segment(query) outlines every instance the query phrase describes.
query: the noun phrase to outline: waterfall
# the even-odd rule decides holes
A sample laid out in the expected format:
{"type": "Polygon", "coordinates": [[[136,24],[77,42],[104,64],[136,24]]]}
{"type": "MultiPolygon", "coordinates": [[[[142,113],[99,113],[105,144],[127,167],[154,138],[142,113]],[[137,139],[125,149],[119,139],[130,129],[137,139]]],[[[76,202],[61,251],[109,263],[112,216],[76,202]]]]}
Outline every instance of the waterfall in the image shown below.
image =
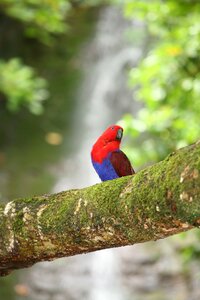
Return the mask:
{"type": "Polygon", "coordinates": [[[142,25],[138,23],[125,20],[122,15],[122,11],[118,8],[112,6],[104,8],[101,12],[98,20],[94,37],[86,46],[82,52],[80,58],[85,75],[78,96],[79,108],[74,118],[76,142],[75,149],[79,149],[74,155],[65,161],[66,171],[62,173],[53,191],[58,191],[64,188],[74,188],[87,186],[95,183],[99,181],[92,167],[90,160],[90,152],[92,145],[98,136],[109,125],[118,121],[124,113],[129,113],[136,114],[140,106],[133,101],[132,91],[127,87],[127,77],[128,71],[132,66],[136,65],[142,53],[141,49],[128,42],[126,38],[126,32],[131,25],[136,28],[142,25]],[[74,168],[79,172],[73,172],[74,168]]]}
{"type": "MultiPolygon", "coordinates": [[[[125,36],[127,28],[131,26],[140,26],[136,23],[131,23],[122,17],[122,11],[115,7],[106,7],[101,10],[97,23],[95,34],[91,40],[84,48],[79,58],[82,63],[84,78],[77,96],[79,104],[74,119],[74,134],[77,138],[77,142],[73,156],[64,159],[60,173],[58,173],[58,180],[54,187],[53,192],[74,188],[79,188],[93,184],[100,181],[92,167],[90,160],[90,151],[93,143],[102,131],[109,125],[116,122],[122,117],[123,113],[132,112],[133,114],[137,112],[138,106],[133,102],[132,93],[127,86],[127,74],[130,67],[136,64],[141,55],[141,50],[128,42],[125,36]]],[[[49,300],[63,299],[118,300],[125,299],[125,295],[122,287],[120,276],[120,266],[119,257],[116,250],[111,249],[65,259],[61,259],[50,263],[42,263],[33,267],[32,271],[29,275],[32,283],[32,298],[38,300],[42,299],[49,300]]]]}

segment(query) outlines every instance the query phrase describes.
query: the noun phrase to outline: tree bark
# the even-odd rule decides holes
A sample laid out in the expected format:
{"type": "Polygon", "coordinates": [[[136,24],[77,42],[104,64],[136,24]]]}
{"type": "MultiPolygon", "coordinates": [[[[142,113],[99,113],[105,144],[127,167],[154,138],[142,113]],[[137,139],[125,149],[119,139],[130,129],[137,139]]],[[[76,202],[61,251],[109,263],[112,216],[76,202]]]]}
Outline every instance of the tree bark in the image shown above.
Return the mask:
{"type": "Polygon", "coordinates": [[[0,275],[5,275],[14,269],[28,267],[39,261],[50,260],[60,257],[89,252],[112,247],[117,247],[159,239],[200,226],[200,143],[196,143],[171,154],[164,160],[139,172],[135,175],[104,182],[90,187],[62,192],[57,194],[38,196],[25,199],[18,199],[0,206],[0,275]]]}

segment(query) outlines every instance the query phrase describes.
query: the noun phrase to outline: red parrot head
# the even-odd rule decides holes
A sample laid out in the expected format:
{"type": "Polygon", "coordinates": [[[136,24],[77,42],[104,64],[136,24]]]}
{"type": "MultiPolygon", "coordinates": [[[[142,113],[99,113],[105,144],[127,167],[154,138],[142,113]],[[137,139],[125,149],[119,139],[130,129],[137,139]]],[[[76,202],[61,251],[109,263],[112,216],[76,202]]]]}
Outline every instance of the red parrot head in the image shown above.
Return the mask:
{"type": "Polygon", "coordinates": [[[105,144],[116,141],[119,143],[120,143],[123,135],[123,128],[117,125],[112,125],[108,127],[103,133],[100,137],[101,140],[104,140],[105,144]]]}
{"type": "Polygon", "coordinates": [[[123,128],[117,125],[110,125],[97,140],[92,149],[91,156],[92,154],[92,159],[93,159],[98,162],[100,162],[112,151],[118,150],[120,145],[123,134],[123,128]]]}

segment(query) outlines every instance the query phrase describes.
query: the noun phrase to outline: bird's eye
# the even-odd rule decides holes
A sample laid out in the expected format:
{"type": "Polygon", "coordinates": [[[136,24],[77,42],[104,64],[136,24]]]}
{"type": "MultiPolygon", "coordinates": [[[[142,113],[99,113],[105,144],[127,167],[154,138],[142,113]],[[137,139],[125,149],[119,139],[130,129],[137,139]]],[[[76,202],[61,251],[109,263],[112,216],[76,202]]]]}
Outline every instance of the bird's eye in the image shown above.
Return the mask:
{"type": "Polygon", "coordinates": [[[113,127],[112,125],[111,130],[114,130],[114,126],[113,127]]]}

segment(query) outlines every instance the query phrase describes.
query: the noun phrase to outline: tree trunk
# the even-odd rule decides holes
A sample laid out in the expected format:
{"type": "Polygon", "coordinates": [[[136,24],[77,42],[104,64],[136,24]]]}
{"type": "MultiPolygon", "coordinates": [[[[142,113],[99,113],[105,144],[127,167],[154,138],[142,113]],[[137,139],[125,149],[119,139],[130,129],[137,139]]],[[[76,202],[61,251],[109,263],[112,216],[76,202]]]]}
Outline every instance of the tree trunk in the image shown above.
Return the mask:
{"type": "Polygon", "coordinates": [[[27,267],[39,261],[50,260],[60,257],[84,253],[106,248],[124,246],[159,239],[200,226],[200,142],[196,144],[183,148],[171,154],[164,160],[133,175],[102,183],[79,190],[71,190],[51,195],[38,196],[25,199],[18,199],[10,202],[4,206],[0,205],[0,274],[5,275],[14,269],[27,267]]]}

